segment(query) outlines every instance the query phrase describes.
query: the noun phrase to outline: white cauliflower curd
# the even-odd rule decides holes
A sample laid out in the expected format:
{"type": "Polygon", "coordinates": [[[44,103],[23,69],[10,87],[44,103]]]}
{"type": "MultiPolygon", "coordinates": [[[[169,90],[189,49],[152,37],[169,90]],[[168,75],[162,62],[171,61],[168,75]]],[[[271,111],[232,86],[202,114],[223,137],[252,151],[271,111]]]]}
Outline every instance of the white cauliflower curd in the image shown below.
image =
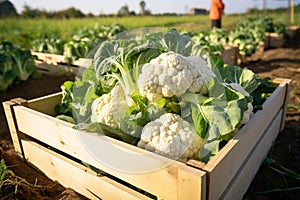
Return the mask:
{"type": "Polygon", "coordinates": [[[200,57],[192,56],[194,57],[186,57],[176,53],[172,52],[166,52],[157,57],[158,58],[153,59],[142,67],[142,71],[138,79],[138,85],[140,94],[144,96],[148,99],[153,102],[159,101],[163,97],[167,97],[178,96],[182,95],[187,91],[204,94],[208,93],[207,86],[211,78],[215,76],[213,72],[207,66],[205,61],[200,57]]]}
{"type": "Polygon", "coordinates": [[[199,155],[199,151],[203,144],[201,137],[197,134],[193,126],[188,122],[182,119],[179,115],[171,113],[166,113],[159,118],[149,123],[143,128],[140,141],[139,141],[137,146],[142,148],[159,154],[173,159],[178,159],[184,162],[191,158],[197,158],[199,155]]]}
{"type": "Polygon", "coordinates": [[[124,114],[124,111],[128,109],[128,105],[126,101],[126,97],[124,91],[119,83],[112,90],[109,94],[104,94],[93,101],[92,106],[92,111],[91,122],[98,122],[111,126],[115,128],[119,127],[118,123],[121,119],[124,114]]]}

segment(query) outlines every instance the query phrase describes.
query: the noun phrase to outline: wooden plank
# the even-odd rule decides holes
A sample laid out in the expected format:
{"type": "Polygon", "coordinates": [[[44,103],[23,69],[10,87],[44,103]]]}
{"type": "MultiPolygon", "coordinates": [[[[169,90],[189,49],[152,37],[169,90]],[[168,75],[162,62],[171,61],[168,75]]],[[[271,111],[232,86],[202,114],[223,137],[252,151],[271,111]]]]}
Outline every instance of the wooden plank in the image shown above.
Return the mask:
{"type": "Polygon", "coordinates": [[[239,50],[237,46],[235,46],[225,45],[224,47],[224,51],[223,51],[221,56],[225,64],[227,64],[231,66],[232,65],[236,65],[238,60],[238,56],[239,50]]]}
{"type": "Polygon", "coordinates": [[[285,126],[286,116],[288,104],[289,100],[290,90],[292,84],[292,80],[291,79],[276,78],[273,82],[283,85],[285,84],[286,89],[286,93],[284,101],[285,101],[284,105],[283,106],[284,110],[283,108],[282,119],[280,129],[280,131],[284,131],[283,130],[285,126]]]}
{"type": "Polygon", "coordinates": [[[177,199],[178,189],[178,166],[182,169],[186,169],[190,168],[183,163],[174,161],[153,153],[105,136],[96,136],[74,130],[71,124],[22,106],[17,106],[14,108],[19,130],[24,133],[32,137],[87,163],[98,168],[123,180],[130,183],[135,186],[143,189],[164,199],[177,199]],[[92,142],[92,146],[97,147],[97,153],[101,154],[101,160],[95,158],[95,154],[91,154],[87,148],[87,144],[82,142],[82,140],[92,142]],[[109,161],[112,166],[108,165],[106,161],[109,161]],[[128,154],[132,156],[129,159],[128,154]],[[161,185],[167,186],[162,188],[161,185]],[[120,169],[125,169],[121,171],[120,169]]]}
{"type": "Polygon", "coordinates": [[[39,73],[49,75],[59,75],[67,73],[76,74],[80,77],[82,73],[83,70],[80,68],[84,68],[84,69],[88,67],[92,64],[93,60],[94,59],[88,58],[80,58],[76,60],[72,61],[72,63],[68,63],[68,60],[63,55],[53,54],[47,53],[35,52],[31,51],[32,55],[34,55],[38,57],[38,58],[35,62],[37,66],[39,73]]]}
{"type": "Polygon", "coordinates": [[[55,75],[53,76],[67,74],[72,74],[76,75],[78,73],[79,67],[69,66],[65,64],[51,64],[45,63],[41,61],[35,61],[37,68],[37,69],[40,74],[51,75],[55,75]]]}
{"type": "Polygon", "coordinates": [[[22,98],[13,98],[15,99],[11,99],[10,101],[16,104],[21,105],[28,107],[28,103],[27,100],[26,100],[22,98]]]}
{"type": "Polygon", "coordinates": [[[269,33],[266,33],[266,39],[268,42],[267,41],[268,46],[266,47],[271,48],[277,48],[282,47],[285,41],[284,38],[283,34],[271,33],[267,32],[269,33]]]}
{"type": "MultiPolygon", "coordinates": [[[[53,54],[47,53],[36,52],[32,51],[31,54],[37,56],[39,60],[43,61],[49,64],[56,65],[60,64],[61,63],[69,63],[64,55],[53,54]]],[[[87,67],[91,65],[92,63],[92,59],[88,58],[80,58],[72,62],[72,65],[75,65],[81,67],[87,67]]]]}
{"type": "Polygon", "coordinates": [[[36,52],[34,52],[32,50],[31,54],[37,56],[39,60],[41,60],[49,64],[52,64],[57,65],[59,63],[67,63],[67,59],[62,55],[46,53],[36,52]]]}
{"type": "Polygon", "coordinates": [[[31,141],[25,140],[21,140],[22,144],[24,148],[24,152],[26,160],[40,170],[47,176],[52,180],[57,181],[65,187],[73,189],[79,193],[91,199],[99,199],[98,196],[102,199],[129,199],[127,200],[136,199],[151,199],[127,187],[122,185],[116,181],[112,180],[105,176],[98,176],[95,172],[90,169],[79,164],[67,158],[31,141]]]}
{"type": "Polygon", "coordinates": [[[249,154],[242,167],[228,186],[228,190],[225,190],[224,194],[222,195],[220,199],[232,200],[233,199],[242,199],[249,186],[256,174],[260,166],[267,155],[280,130],[280,125],[282,114],[282,110],[280,110],[273,122],[269,126],[254,147],[252,152],[249,154]]]}
{"type": "Polygon", "coordinates": [[[178,199],[201,200],[200,199],[204,200],[206,197],[206,177],[204,172],[198,169],[192,168],[187,168],[183,169],[179,168],[178,175],[179,179],[178,184],[178,199]]]}
{"type": "Polygon", "coordinates": [[[18,156],[23,157],[23,153],[21,144],[19,138],[16,121],[15,120],[13,112],[13,106],[17,105],[16,104],[16,103],[10,101],[6,101],[2,103],[3,105],[6,118],[10,132],[11,137],[13,144],[15,150],[18,155],[18,156]]]}
{"type": "Polygon", "coordinates": [[[285,84],[282,84],[274,91],[272,96],[265,102],[263,106],[263,110],[257,112],[249,122],[221,149],[219,153],[212,158],[203,169],[208,173],[207,175],[209,180],[208,195],[208,199],[219,199],[221,195],[240,167],[249,153],[257,142],[259,137],[266,129],[270,123],[276,115],[279,109],[283,106],[286,93],[286,89],[285,84]]]}
{"type": "Polygon", "coordinates": [[[289,40],[295,39],[294,38],[295,36],[300,29],[300,26],[296,25],[292,26],[289,26],[288,28],[289,40]]]}
{"type": "Polygon", "coordinates": [[[28,105],[28,107],[34,110],[53,116],[56,114],[55,107],[54,109],[55,105],[56,105],[60,103],[62,96],[61,97],[61,92],[57,92],[59,93],[56,93],[41,97],[30,100],[27,101],[28,105]]]}
{"type": "Polygon", "coordinates": [[[88,67],[92,64],[93,60],[94,59],[86,58],[80,58],[76,60],[72,63],[75,65],[80,67],[84,67],[86,68],[88,67]]]}

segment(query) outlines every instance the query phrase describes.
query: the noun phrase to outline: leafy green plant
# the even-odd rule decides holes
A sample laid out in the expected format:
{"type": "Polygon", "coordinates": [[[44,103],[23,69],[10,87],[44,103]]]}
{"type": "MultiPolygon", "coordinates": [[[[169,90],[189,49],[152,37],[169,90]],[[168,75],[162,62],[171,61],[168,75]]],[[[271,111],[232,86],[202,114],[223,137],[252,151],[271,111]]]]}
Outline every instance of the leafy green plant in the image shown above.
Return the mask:
{"type": "Polygon", "coordinates": [[[0,54],[0,92],[6,91],[10,85],[12,85],[17,76],[17,74],[13,66],[13,64],[11,60],[5,55],[4,54],[0,54]]]}
{"type": "Polygon", "coordinates": [[[17,193],[19,185],[24,184],[34,188],[46,188],[43,186],[39,185],[35,184],[37,183],[33,184],[30,183],[25,179],[16,175],[15,174],[6,164],[4,159],[2,158],[0,162],[0,191],[6,186],[14,186],[15,188],[14,192],[17,193]]]}
{"type": "Polygon", "coordinates": [[[30,50],[28,49],[22,48],[15,45],[10,42],[4,41],[0,44],[0,83],[1,81],[0,91],[6,91],[8,87],[14,83],[20,82],[21,81],[25,81],[30,77],[38,77],[37,68],[34,62],[34,58],[31,54],[30,50]]]}
{"type": "Polygon", "coordinates": [[[211,31],[200,31],[191,37],[194,42],[193,49],[193,54],[197,55],[206,56],[220,56],[224,50],[223,44],[226,43],[227,37],[224,31],[222,30],[214,29],[211,31]]]}
{"type": "Polygon", "coordinates": [[[5,181],[6,182],[8,177],[11,176],[15,176],[14,172],[12,170],[8,169],[8,168],[5,163],[5,160],[3,159],[1,159],[0,164],[0,189],[4,183],[5,185],[5,181]]]}
{"type": "Polygon", "coordinates": [[[64,39],[56,35],[49,35],[51,36],[46,35],[41,38],[33,40],[32,43],[32,49],[37,52],[42,52],[46,53],[57,54],[62,55],[64,50],[64,45],[66,42],[64,39]]]}
{"type": "Polygon", "coordinates": [[[229,44],[233,45],[238,46],[241,53],[247,56],[250,56],[256,52],[260,45],[260,43],[264,41],[266,37],[264,33],[269,32],[283,33],[287,38],[287,29],[285,25],[279,24],[274,23],[272,18],[268,17],[249,17],[241,20],[232,31],[231,30],[228,37],[229,41],[229,44]]]}

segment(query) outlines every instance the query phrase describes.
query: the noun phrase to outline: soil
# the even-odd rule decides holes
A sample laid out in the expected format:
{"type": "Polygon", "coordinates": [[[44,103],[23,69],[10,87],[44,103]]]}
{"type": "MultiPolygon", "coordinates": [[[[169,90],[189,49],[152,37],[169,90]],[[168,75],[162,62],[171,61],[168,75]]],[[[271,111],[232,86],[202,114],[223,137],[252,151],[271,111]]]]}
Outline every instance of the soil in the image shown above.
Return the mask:
{"type": "MultiPolygon", "coordinates": [[[[278,199],[297,199],[300,195],[300,93],[300,33],[298,33],[295,38],[286,43],[283,47],[274,49],[269,49],[248,59],[246,63],[240,65],[249,68],[262,77],[281,78],[288,78],[294,80],[290,92],[289,106],[286,118],[286,122],[284,130],[279,133],[278,137],[265,161],[261,166],[243,199],[271,200],[278,199]],[[291,175],[283,174],[284,169],[279,167],[284,167],[298,174],[291,175]]],[[[69,188],[65,188],[58,183],[50,180],[38,170],[27,164],[17,157],[13,147],[2,106],[0,109],[0,159],[4,158],[5,162],[18,178],[10,176],[10,184],[0,187],[0,199],[46,199],[61,200],[86,199],[84,197],[69,188]]],[[[32,79],[14,86],[4,94],[0,94],[0,102],[19,97],[26,99],[30,99],[47,95],[60,91],[60,87],[63,82],[67,80],[74,80],[73,75],[43,75],[37,79],[32,79]]]]}

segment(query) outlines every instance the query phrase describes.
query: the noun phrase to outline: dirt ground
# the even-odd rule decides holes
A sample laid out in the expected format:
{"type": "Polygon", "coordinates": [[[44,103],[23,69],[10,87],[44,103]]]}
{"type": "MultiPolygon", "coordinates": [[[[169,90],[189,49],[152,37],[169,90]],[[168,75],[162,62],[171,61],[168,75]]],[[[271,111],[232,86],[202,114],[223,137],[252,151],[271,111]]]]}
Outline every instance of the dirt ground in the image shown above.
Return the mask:
{"type": "MultiPolygon", "coordinates": [[[[289,102],[289,107],[286,119],[286,124],[285,128],[279,135],[268,156],[269,159],[262,164],[257,174],[244,197],[244,199],[270,200],[279,199],[297,199],[300,195],[300,102],[300,33],[291,41],[286,43],[284,47],[280,48],[266,50],[260,55],[252,57],[249,62],[242,64],[243,67],[247,67],[251,69],[256,73],[263,77],[280,78],[288,78],[293,80],[289,102]],[[292,176],[291,173],[284,175],[282,166],[297,173],[292,176]],[[270,164],[270,159],[276,161],[270,164]]],[[[7,165],[19,178],[8,185],[4,186],[0,189],[0,199],[26,199],[61,200],[86,199],[70,189],[64,188],[58,183],[50,180],[37,170],[23,162],[22,160],[16,157],[10,137],[2,106],[0,109],[0,158],[4,158],[7,165]],[[25,184],[24,180],[29,182],[25,184]]],[[[54,93],[60,91],[60,85],[66,80],[73,80],[73,77],[69,75],[53,76],[42,75],[39,79],[33,79],[15,86],[9,91],[4,94],[0,94],[0,102],[2,102],[17,97],[21,97],[25,99],[30,99],[54,93]]]]}

